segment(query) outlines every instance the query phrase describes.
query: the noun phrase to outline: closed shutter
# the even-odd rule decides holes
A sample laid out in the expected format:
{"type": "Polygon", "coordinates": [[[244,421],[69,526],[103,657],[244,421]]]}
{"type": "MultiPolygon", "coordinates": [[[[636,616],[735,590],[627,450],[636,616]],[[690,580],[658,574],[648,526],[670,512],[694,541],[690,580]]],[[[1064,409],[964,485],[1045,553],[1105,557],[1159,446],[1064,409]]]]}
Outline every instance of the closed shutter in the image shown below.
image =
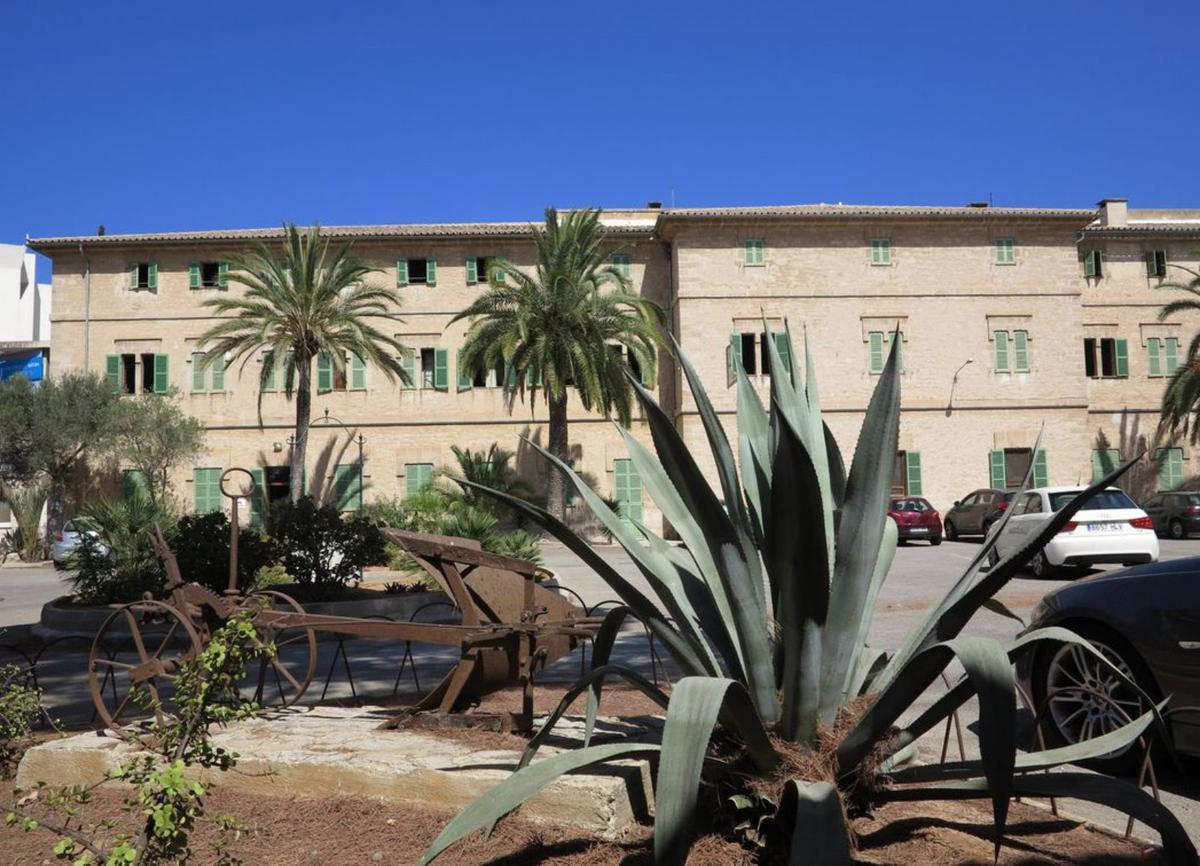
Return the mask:
{"type": "Polygon", "coordinates": [[[617,459],[613,462],[615,495],[618,505],[618,515],[629,523],[642,523],[644,519],[642,496],[642,484],[631,459],[617,459]]]}
{"type": "Polygon", "coordinates": [[[427,269],[427,273],[426,284],[430,286],[436,285],[437,279],[437,261],[435,257],[429,257],[426,259],[427,269]]]}
{"type": "Polygon", "coordinates": [[[150,262],[148,265],[148,288],[152,290],[157,290],[157,285],[158,268],[156,262],[150,262]]]}
{"type": "Polygon", "coordinates": [[[1018,330],[1013,332],[1013,360],[1014,372],[1023,373],[1029,372],[1028,336],[1028,332],[1024,330],[1018,330]]]}
{"type": "Polygon", "coordinates": [[[873,331],[869,333],[869,369],[871,373],[881,373],[884,366],[884,336],[883,332],[873,331]]]}
{"type": "Polygon", "coordinates": [[[205,514],[222,510],[221,495],[219,484],[221,470],[217,468],[196,468],[194,472],[193,484],[194,488],[194,511],[198,514],[205,514]]]}
{"type": "Polygon", "coordinates": [[[223,261],[218,263],[218,287],[223,289],[228,287],[228,273],[229,263],[223,261]]]}
{"type": "Polygon", "coordinates": [[[1010,372],[1008,337],[1008,331],[996,330],[994,334],[995,370],[1004,373],[1010,372]]]}
{"type": "Polygon", "coordinates": [[[1178,357],[1179,351],[1179,338],[1171,337],[1165,339],[1165,356],[1164,375],[1174,375],[1179,367],[1178,357]]]}
{"type": "Polygon", "coordinates": [[[201,287],[201,269],[199,263],[189,263],[189,289],[197,289],[201,287]]]}
{"type": "Polygon", "coordinates": [[[1161,355],[1160,347],[1161,343],[1160,338],[1148,338],[1147,343],[1148,362],[1149,370],[1149,376],[1154,377],[1162,376],[1161,355]]]}
{"type": "Polygon", "coordinates": [[[263,467],[249,469],[254,485],[249,498],[249,512],[250,526],[254,528],[262,527],[265,515],[265,477],[263,467]]]}
{"type": "Polygon", "coordinates": [[[169,359],[167,354],[154,354],[154,368],[153,391],[158,394],[165,394],[169,389],[169,359]]]}
{"type": "Polygon", "coordinates": [[[276,390],[276,366],[273,352],[268,351],[263,353],[262,358],[261,388],[264,392],[276,390]]]}
{"type": "Polygon", "coordinates": [[[357,354],[351,353],[349,367],[350,365],[349,387],[353,390],[366,390],[366,368],[364,359],[357,354]]]}
{"type": "Polygon", "coordinates": [[[1120,462],[1120,452],[1116,449],[1095,449],[1092,453],[1092,483],[1096,483],[1116,469],[1120,462]]]}
{"type": "Polygon", "coordinates": [[[105,382],[114,394],[121,392],[121,359],[119,355],[111,354],[106,356],[105,363],[105,382]]]}
{"type": "Polygon", "coordinates": [[[772,337],[783,368],[784,375],[790,377],[791,369],[790,346],[786,333],[774,333],[772,337]]]}
{"type": "Polygon", "coordinates": [[[1048,471],[1046,450],[1040,448],[1034,456],[1033,475],[1033,487],[1044,487],[1048,485],[1048,471]]]}
{"type": "Polygon", "coordinates": [[[206,370],[203,362],[204,358],[204,353],[200,352],[194,352],[191,357],[192,359],[192,384],[191,389],[193,393],[200,393],[206,391],[206,370]]]}
{"type": "Polygon", "coordinates": [[[318,391],[331,391],[333,386],[333,375],[332,360],[328,354],[324,352],[320,352],[317,357],[317,387],[318,391]]]}
{"type": "Polygon", "coordinates": [[[1003,450],[992,450],[990,453],[990,483],[993,488],[1002,489],[1006,489],[1006,480],[1005,457],[1003,450]]]}
{"type": "Polygon", "coordinates": [[[150,493],[150,487],[148,477],[144,471],[135,469],[124,471],[122,476],[123,498],[127,500],[139,495],[149,497],[150,493]]]}
{"type": "Polygon", "coordinates": [[[1119,378],[1127,378],[1129,374],[1128,365],[1128,349],[1127,340],[1123,339],[1116,339],[1114,342],[1114,348],[1116,375],[1119,378]]]}
{"type": "Polygon", "coordinates": [[[396,264],[397,276],[397,286],[408,286],[408,276],[407,259],[398,259],[396,264]]]}
{"type": "Polygon", "coordinates": [[[464,349],[458,349],[456,358],[457,390],[461,392],[473,389],[473,377],[470,372],[466,368],[463,361],[464,353],[464,349]]]}
{"type": "Polygon", "coordinates": [[[479,280],[477,258],[468,256],[465,260],[466,277],[466,281],[468,285],[476,284],[479,280]]]}
{"type": "Polygon", "coordinates": [[[433,464],[427,463],[410,463],[405,465],[406,495],[411,496],[431,485],[433,474],[433,464]]]}
{"type": "Polygon", "coordinates": [[[1158,491],[1169,491],[1177,489],[1181,485],[1183,478],[1182,449],[1177,448],[1159,449],[1156,457],[1158,464],[1158,491]]]}
{"type": "Polygon", "coordinates": [[[444,391],[448,390],[448,349],[439,348],[434,350],[434,368],[433,385],[435,389],[444,391]]]}
{"type": "Polygon", "coordinates": [[[210,390],[213,392],[223,392],[225,389],[225,373],[226,365],[224,355],[218,355],[212,361],[210,366],[211,376],[211,385],[210,390]]]}
{"type": "Polygon", "coordinates": [[[358,464],[337,464],[334,471],[334,501],[338,511],[342,512],[358,510],[361,505],[361,488],[358,464]]]}
{"type": "Polygon", "coordinates": [[[401,356],[401,364],[407,376],[407,381],[402,384],[402,388],[408,390],[416,387],[416,374],[415,351],[410,348],[406,348],[401,356]]]}
{"type": "Polygon", "coordinates": [[[922,496],[921,456],[919,452],[913,451],[906,451],[906,456],[907,478],[906,477],[907,489],[906,495],[913,496],[922,496]]]}

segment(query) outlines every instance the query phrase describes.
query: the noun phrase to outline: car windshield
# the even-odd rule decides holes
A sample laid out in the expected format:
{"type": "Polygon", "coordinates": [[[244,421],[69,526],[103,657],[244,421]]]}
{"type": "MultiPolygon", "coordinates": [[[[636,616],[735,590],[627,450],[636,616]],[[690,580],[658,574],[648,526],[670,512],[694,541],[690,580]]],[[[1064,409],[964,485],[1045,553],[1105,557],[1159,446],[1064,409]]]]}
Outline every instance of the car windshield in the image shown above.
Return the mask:
{"type": "Polygon", "coordinates": [[[931,504],[922,499],[905,499],[903,500],[893,500],[891,504],[891,510],[899,512],[924,512],[932,510],[931,504]]]}
{"type": "MultiPolygon", "coordinates": [[[[1139,507],[1123,492],[1118,490],[1105,490],[1096,493],[1083,504],[1080,510],[1132,509],[1139,507]]],[[[1066,505],[1083,490],[1058,492],[1049,494],[1051,510],[1056,512],[1066,505]]]]}

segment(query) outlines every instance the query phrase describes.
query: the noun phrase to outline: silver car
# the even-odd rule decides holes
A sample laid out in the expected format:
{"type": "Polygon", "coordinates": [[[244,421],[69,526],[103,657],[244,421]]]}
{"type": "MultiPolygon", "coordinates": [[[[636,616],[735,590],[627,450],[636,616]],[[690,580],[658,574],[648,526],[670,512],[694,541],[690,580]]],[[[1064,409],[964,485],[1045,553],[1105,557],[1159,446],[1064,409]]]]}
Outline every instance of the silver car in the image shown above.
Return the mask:
{"type": "MultiPolygon", "coordinates": [[[[55,539],[51,547],[51,558],[56,568],[67,568],[68,561],[75,553],[85,535],[99,541],[101,537],[98,526],[87,518],[75,518],[66,522],[62,530],[55,535],[55,539]]],[[[98,547],[99,552],[105,552],[105,547],[101,542],[98,547]]]]}

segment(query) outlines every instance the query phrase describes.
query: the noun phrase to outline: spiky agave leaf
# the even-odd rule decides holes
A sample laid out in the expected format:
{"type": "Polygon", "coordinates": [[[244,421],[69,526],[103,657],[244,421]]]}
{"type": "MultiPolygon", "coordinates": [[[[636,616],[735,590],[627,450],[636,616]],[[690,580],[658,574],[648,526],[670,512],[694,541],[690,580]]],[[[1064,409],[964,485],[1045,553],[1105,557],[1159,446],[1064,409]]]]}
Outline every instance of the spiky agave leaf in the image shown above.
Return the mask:
{"type": "Polygon", "coordinates": [[[791,779],[785,786],[775,821],[787,831],[790,827],[789,866],[849,866],[852,860],[844,817],[837,788],[829,783],[791,779]]]}

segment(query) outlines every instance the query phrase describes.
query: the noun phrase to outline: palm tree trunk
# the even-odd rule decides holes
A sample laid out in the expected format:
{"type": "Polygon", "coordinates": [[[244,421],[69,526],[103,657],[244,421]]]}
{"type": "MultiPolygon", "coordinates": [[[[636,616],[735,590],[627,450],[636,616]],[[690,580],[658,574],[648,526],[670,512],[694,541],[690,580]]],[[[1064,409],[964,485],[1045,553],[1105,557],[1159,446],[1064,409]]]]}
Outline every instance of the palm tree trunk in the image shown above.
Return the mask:
{"type": "Polygon", "coordinates": [[[297,373],[296,414],[294,441],[291,456],[289,487],[289,497],[293,503],[298,501],[304,493],[303,486],[303,476],[306,463],[306,452],[311,412],[311,358],[296,358],[297,373]]]}
{"type": "MultiPolygon", "coordinates": [[[[569,461],[567,405],[567,394],[559,396],[550,395],[549,400],[549,436],[548,449],[551,454],[565,462],[569,461]]],[[[560,471],[552,467],[549,471],[547,487],[547,508],[551,515],[560,520],[565,520],[565,489],[566,479],[560,471]]]]}

